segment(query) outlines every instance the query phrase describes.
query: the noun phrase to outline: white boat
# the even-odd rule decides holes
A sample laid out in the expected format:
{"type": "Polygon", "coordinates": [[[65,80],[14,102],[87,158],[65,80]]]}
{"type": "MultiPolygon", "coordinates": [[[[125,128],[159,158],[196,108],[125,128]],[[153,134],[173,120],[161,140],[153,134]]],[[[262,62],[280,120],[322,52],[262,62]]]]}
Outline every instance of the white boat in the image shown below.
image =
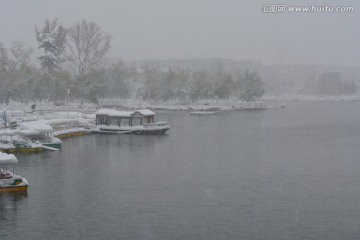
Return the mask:
{"type": "Polygon", "coordinates": [[[15,147],[12,141],[13,136],[17,135],[18,133],[18,131],[10,130],[0,130],[0,152],[6,152],[10,153],[15,152],[15,147]]]}
{"type": "Polygon", "coordinates": [[[8,141],[4,142],[0,141],[0,151],[9,152],[15,152],[15,147],[13,143],[8,141]]]}
{"type": "Polygon", "coordinates": [[[15,170],[15,166],[17,163],[17,159],[14,154],[9,154],[0,152],[0,192],[19,191],[26,191],[29,185],[27,180],[19,175],[16,174],[15,170]],[[12,172],[9,170],[11,168],[12,172]]]}
{"type": "Polygon", "coordinates": [[[42,144],[38,142],[32,142],[26,137],[30,134],[34,134],[34,131],[30,130],[3,130],[1,131],[0,132],[0,150],[1,152],[10,153],[20,152],[21,153],[42,152],[44,150],[42,144]]]}
{"type": "Polygon", "coordinates": [[[148,134],[155,135],[166,134],[164,133],[171,128],[166,122],[155,122],[154,119],[155,113],[152,111],[147,109],[132,111],[120,111],[109,109],[100,109],[96,114],[96,126],[92,132],[99,133],[118,133],[141,134],[148,134]]]}
{"type": "Polygon", "coordinates": [[[33,121],[27,122],[21,124],[20,127],[22,130],[19,132],[23,135],[22,136],[27,138],[28,139],[33,143],[39,143],[46,147],[55,148],[53,149],[61,150],[62,142],[59,138],[53,136],[53,129],[49,124],[44,121],[40,120],[37,121],[33,121]]]}
{"type": "Polygon", "coordinates": [[[218,111],[194,111],[189,113],[191,114],[189,115],[198,116],[204,116],[211,115],[215,115],[219,113],[218,111]]]}

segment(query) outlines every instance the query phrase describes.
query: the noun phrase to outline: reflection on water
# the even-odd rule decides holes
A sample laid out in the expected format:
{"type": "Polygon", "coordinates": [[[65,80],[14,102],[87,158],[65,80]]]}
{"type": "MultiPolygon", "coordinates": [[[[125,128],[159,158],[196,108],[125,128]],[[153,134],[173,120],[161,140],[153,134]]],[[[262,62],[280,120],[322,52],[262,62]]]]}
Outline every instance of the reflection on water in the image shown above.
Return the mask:
{"type": "Polygon", "coordinates": [[[155,142],[164,142],[170,136],[166,134],[164,135],[128,135],[124,134],[126,135],[96,135],[96,138],[93,138],[95,142],[95,147],[99,147],[101,148],[105,146],[110,147],[125,148],[132,152],[135,151],[142,151],[146,150],[153,149],[154,147],[155,142]]]}
{"type": "Polygon", "coordinates": [[[0,220],[7,220],[11,218],[16,218],[17,207],[21,204],[24,199],[28,196],[26,191],[19,191],[21,192],[16,192],[0,193],[0,220]]]}
{"type": "Polygon", "coordinates": [[[132,135],[128,137],[130,138],[124,139],[126,141],[129,148],[130,152],[137,151],[141,151],[149,149],[154,149],[155,143],[156,142],[161,142],[165,141],[168,136],[168,135],[153,136],[149,135],[142,136],[136,135],[132,135]]]}

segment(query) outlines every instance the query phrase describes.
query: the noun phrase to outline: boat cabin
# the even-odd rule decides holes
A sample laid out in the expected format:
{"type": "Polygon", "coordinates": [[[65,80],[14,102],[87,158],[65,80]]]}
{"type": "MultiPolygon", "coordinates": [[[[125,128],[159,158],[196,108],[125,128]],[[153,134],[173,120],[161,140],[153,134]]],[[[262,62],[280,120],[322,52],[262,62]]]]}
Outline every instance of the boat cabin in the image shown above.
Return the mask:
{"type": "Polygon", "coordinates": [[[29,185],[26,179],[16,174],[15,170],[16,170],[15,166],[18,162],[16,157],[12,154],[8,154],[0,152],[0,192],[15,191],[26,191],[29,185]],[[8,169],[11,169],[12,167],[12,172],[8,169]]]}
{"type": "Polygon", "coordinates": [[[53,130],[51,126],[47,124],[40,121],[34,121],[30,122],[22,123],[20,126],[21,129],[20,134],[22,137],[30,140],[34,142],[35,141],[49,141],[52,139],[53,135],[53,130]]]}
{"type": "Polygon", "coordinates": [[[0,179],[8,179],[13,177],[15,173],[15,164],[17,164],[17,158],[12,154],[8,154],[0,152],[0,179]],[[12,172],[9,171],[9,168],[11,168],[12,172]]]}
{"type": "Polygon", "coordinates": [[[96,125],[107,125],[120,126],[118,127],[125,126],[131,126],[129,127],[138,126],[142,126],[148,124],[154,123],[154,121],[155,113],[152,111],[147,109],[132,111],[120,111],[109,109],[100,109],[96,114],[96,125]]]}

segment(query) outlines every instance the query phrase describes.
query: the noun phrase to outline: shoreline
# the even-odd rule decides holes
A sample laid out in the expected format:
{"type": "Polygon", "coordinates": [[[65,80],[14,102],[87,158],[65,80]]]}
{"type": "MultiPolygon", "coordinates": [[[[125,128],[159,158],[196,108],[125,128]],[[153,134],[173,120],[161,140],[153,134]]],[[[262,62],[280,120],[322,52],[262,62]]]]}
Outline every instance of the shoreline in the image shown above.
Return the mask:
{"type": "Polygon", "coordinates": [[[157,102],[144,101],[136,99],[102,99],[99,104],[85,103],[81,105],[79,102],[64,103],[62,106],[56,106],[54,102],[38,102],[26,103],[12,102],[8,105],[4,104],[0,104],[0,112],[7,111],[13,115],[21,115],[25,114],[29,116],[39,114],[39,115],[56,112],[76,112],[84,114],[91,114],[101,108],[113,108],[126,110],[149,109],[156,111],[166,111],[171,112],[182,111],[186,112],[197,111],[239,111],[249,109],[265,109],[280,108],[284,102],[293,101],[311,101],[348,102],[360,102],[360,96],[356,95],[352,96],[323,96],[301,95],[290,95],[272,96],[264,96],[260,101],[254,102],[244,102],[236,99],[227,101],[211,100],[200,100],[196,103],[182,102],[179,101],[157,102]],[[31,105],[36,104],[36,109],[31,109],[31,105]],[[272,103],[276,101],[276,105],[272,103]]]}

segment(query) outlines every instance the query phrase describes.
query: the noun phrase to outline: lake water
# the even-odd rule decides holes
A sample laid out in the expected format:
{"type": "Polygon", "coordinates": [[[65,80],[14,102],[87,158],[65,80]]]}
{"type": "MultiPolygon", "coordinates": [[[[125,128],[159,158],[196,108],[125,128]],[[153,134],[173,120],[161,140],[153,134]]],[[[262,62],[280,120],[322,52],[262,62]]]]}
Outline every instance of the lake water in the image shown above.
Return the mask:
{"type": "Polygon", "coordinates": [[[186,112],[158,113],[158,120],[168,120],[172,128],[165,136],[93,135],[63,140],[63,151],[30,155],[19,155],[18,172],[31,183],[27,194],[0,194],[0,239],[221,239],[271,239],[275,240],[318,239],[360,239],[360,102],[311,102],[295,101],[287,103],[287,109],[271,109],[259,112],[226,112],[211,116],[191,116],[186,112]]]}

